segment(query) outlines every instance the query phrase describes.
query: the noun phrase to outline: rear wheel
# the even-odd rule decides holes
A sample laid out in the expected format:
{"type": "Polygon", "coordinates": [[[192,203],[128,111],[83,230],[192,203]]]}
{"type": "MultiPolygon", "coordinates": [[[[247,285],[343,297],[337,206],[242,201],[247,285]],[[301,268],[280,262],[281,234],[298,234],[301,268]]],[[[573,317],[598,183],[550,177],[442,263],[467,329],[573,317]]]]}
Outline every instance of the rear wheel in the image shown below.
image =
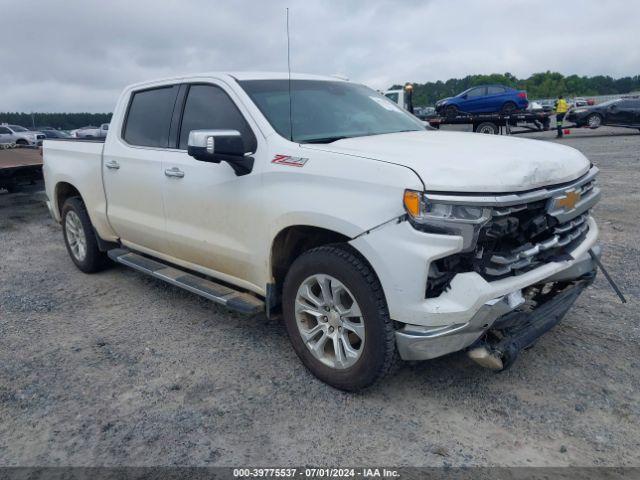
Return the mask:
{"type": "Polygon", "coordinates": [[[84,204],[79,197],[73,197],[66,200],[62,208],[62,223],[64,240],[68,252],[75,265],[82,271],[86,273],[91,273],[99,271],[105,268],[108,263],[108,259],[105,253],[99,250],[96,236],[84,204]]]}
{"type": "Polygon", "coordinates": [[[601,126],[602,122],[602,118],[599,114],[595,113],[593,113],[587,117],[586,122],[589,128],[595,129],[601,126]]]}
{"type": "Polygon", "coordinates": [[[495,123],[489,122],[483,122],[479,124],[478,124],[476,128],[476,133],[491,134],[498,134],[499,132],[499,127],[495,123]]]}
{"type": "Polygon", "coordinates": [[[381,285],[370,267],[360,258],[345,247],[337,245],[315,248],[305,253],[296,260],[287,274],[283,290],[283,310],[286,327],[294,349],[303,363],[316,377],[334,387],[349,391],[356,391],[369,386],[389,372],[396,360],[395,333],[389,315],[381,285]]]}
{"type": "Polygon", "coordinates": [[[514,113],[517,109],[517,105],[515,103],[511,102],[506,102],[502,107],[500,113],[506,115],[514,113]]]}
{"type": "Polygon", "coordinates": [[[16,141],[16,145],[23,146],[27,146],[28,144],[29,143],[25,140],[23,139],[19,139],[16,141]]]}

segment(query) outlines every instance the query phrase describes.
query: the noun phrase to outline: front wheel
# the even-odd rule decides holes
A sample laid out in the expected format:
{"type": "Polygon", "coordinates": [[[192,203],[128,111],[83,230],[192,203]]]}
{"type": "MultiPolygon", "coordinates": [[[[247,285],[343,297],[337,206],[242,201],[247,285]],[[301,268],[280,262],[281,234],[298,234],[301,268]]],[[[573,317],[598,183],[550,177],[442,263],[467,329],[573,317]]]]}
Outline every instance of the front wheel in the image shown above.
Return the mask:
{"type": "Polygon", "coordinates": [[[448,118],[452,118],[458,115],[458,110],[457,106],[453,105],[450,105],[445,108],[445,116],[448,118]]]}
{"type": "Polygon", "coordinates": [[[602,122],[602,117],[598,114],[595,113],[588,116],[587,121],[588,128],[595,129],[601,126],[602,122]]]}
{"type": "Polygon", "coordinates": [[[62,223],[64,240],[68,252],[75,265],[82,271],[86,273],[92,273],[102,270],[108,263],[107,255],[99,250],[96,236],[84,204],[79,197],[72,197],[65,201],[62,208],[62,223]]]}
{"type": "Polygon", "coordinates": [[[368,387],[388,373],[396,360],[395,334],[381,286],[376,276],[367,263],[343,245],[318,247],[305,253],[296,260],[287,274],[283,290],[283,312],[287,331],[295,351],[303,363],[316,377],[334,387],[348,391],[355,391],[368,387]]]}

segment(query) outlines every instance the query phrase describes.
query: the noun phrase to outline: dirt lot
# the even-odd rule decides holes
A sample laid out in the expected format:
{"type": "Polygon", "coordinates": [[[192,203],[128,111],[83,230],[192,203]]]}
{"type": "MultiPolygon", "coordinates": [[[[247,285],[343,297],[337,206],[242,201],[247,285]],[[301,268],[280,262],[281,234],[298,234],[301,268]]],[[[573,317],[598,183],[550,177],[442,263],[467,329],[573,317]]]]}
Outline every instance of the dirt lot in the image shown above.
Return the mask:
{"type": "MultiPolygon", "coordinates": [[[[339,392],[315,380],[296,359],[281,323],[234,315],[200,298],[118,266],[90,277],[76,270],[63,247],[60,227],[50,219],[40,196],[30,192],[0,196],[0,465],[374,465],[640,465],[640,280],[640,135],[634,130],[613,135],[604,129],[567,136],[562,142],[582,150],[600,169],[604,198],[596,210],[605,252],[604,261],[630,301],[621,306],[601,275],[562,322],[521,357],[511,370],[497,375],[476,366],[461,354],[401,367],[396,376],[357,396],[339,392]]],[[[552,131],[530,136],[551,141],[552,131]]]]}

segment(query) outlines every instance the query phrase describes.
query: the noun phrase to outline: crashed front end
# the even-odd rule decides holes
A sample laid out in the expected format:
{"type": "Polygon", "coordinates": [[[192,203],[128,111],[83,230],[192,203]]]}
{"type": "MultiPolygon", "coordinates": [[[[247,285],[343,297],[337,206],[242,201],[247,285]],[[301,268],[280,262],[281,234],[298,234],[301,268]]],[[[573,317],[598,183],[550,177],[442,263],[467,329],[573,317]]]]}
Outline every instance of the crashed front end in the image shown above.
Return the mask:
{"type": "MultiPolygon", "coordinates": [[[[510,366],[520,350],[534,343],[537,338],[559,322],[582,291],[596,277],[593,255],[600,256],[600,248],[596,245],[598,229],[589,212],[601,196],[596,182],[597,168],[593,167],[585,175],[570,183],[520,193],[489,195],[418,194],[420,198],[405,198],[411,231],[395,226],[405,250],[409,245],[409,254],[394,251],[381,268],[373,266],[383,274],[381,280],[389,301],[392,318],[404,324],[395,333],[400,356],[407,360],[425,360],[468,348],[471,357],[482,365],[499,370],[510,366]],[[401,275],[401,265],[419,267],[423,260],[427,275],[414,275],[410,281],[417,282],[423,277],[421,299],[410,298],[406,295],[417,296],[414,286],[389,279],[389,275],[401,275]],[[396,297],[400,290],[404,299],[401,305],[396,297]]],[[[377,240],[372,234],[367,240],[371,245],[360,248],[386,248],[381,234],[377,240]]]]}

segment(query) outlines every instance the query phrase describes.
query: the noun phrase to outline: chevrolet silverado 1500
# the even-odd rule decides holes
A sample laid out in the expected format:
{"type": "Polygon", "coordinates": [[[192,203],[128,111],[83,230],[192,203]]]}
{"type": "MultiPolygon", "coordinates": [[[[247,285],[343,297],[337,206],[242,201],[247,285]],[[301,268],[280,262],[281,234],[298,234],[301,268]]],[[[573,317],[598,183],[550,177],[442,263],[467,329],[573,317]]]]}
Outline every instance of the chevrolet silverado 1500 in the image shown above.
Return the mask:
{"type": "Polygon", "coordinates": [[[102,269],[110,259],[247,314],[282,315],[293,346],[304,365],[320,379],[340,389],[355,390],[368,386],[388,372],[397,357],[407,360],[425,360],[464,350],[479,364],[497,370],[507,368],[520,352],[557,323],[596,274],[590,251],[600,254],[596,245],[598,229],[589,212],[600,196],[595,167],[577,150],[549,142],[465,133],[426,131],[419,121],[379,93],[361,85],[329,77],[263,73],[209,74],[165,79],[127,87],[118,100],[106,141],[50,140],[44,141],[44,173],[51,214],[61,223],[68,254],[79,269],[88,273],[102,269]]]}

